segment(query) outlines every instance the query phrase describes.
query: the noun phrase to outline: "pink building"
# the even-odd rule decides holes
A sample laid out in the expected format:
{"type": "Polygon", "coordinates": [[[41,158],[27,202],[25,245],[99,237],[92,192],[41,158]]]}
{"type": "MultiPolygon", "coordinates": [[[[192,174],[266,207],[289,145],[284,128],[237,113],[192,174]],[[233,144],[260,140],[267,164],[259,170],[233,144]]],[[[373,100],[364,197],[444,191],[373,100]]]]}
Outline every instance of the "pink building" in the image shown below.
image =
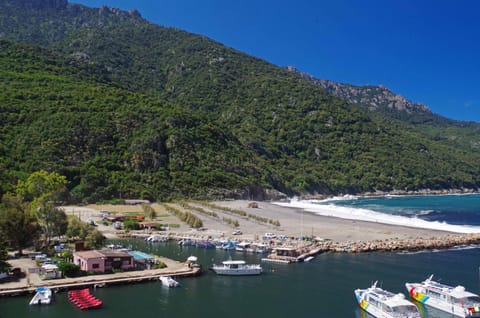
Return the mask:
{"type": "Polygon", "coordinates": [[[104,250],[90,250],[86,251],[79,251],[74,253],[74,264],[79,265],[82,271],[103,272],[116,269],[121,270],[126,270],[134,268],[134,260],[132,256],[125,252],[118,251],[104,250]]]}

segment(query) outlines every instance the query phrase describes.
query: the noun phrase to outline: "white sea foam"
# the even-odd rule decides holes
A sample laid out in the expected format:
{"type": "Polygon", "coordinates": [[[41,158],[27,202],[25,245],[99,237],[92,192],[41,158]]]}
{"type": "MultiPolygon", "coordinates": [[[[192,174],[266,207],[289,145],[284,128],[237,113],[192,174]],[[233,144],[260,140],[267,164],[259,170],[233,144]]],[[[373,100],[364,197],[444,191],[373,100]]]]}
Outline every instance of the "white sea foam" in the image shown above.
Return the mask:
{"type": "Polygon", "coordinates": [[[422,210],[417,214],[420,215],[427,215],[434,212],[434,210],[422,210]]]}
{"type": "Polygon", "coordinates": [[[415,251],[402,251],[397,253],[397,254],[408,255],[420,254],[429,253],[435,253],[451,251],[458,251],[474,249],[479,249],[480,245],[476,244],[470,244],[472,245],[467,245],[455,246],[451,248],[445,249],[432,249],[434,250],[427,249],[415,251]]]}
{"type": "Polygon", "coordinates": [[[480,233],[480,226],[458,225],[454,225],[443,222],[432,221],[428,221],[420,219],[382,213],[366,209],[336,206],[332,204],[315,204],[314,201],[292,199],[289,203],[277,202],[276,204],[281,206],[304,209],[304,210],[318,215],[325,216],[379,223],[411,227],[428,229],[446,231],[458,233],[480,233]]]}
{"type": "Polygon", "coordinates": [[[321,200],[312,200],[309,202],[319,202],[319,203],[339,201],[346,201],[357,200],[358,198],[357,196],[351,195],[346,195],[342,196],[337,196],[328,198],[321,200]]]}

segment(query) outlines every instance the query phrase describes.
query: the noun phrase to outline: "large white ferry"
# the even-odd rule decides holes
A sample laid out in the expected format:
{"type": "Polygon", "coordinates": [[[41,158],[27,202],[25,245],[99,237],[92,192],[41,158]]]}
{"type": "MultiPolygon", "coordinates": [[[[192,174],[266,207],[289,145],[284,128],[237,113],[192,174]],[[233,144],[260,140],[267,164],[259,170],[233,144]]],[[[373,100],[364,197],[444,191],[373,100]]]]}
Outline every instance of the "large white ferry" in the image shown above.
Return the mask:
{"type": "Polygon", "coordinates": [[[382,289],[376,286],[377,282],[375,282],[369,289],[356,289],[354,292],[359,306],[368,313],[379,318],[420,318],[420,314],[416,306],[412,302],[408,301],[402,293],[395,294],[391,292],[382,289]]]}
{"type": "Polygon", "coordinates": [[[231,260],[222,262],[222,265],[214,265],[210,268],[219,275],[231,275],[235,276],[244,275],[259,275],[262,271],[262,267],[258,264],[247,264],[242,260],[231,260]]]}
{"type": "Polygon", "coordinates": [[[433,276],[432,274],[428,279],[420,283],[406,283],[406,287],[411,297],[421,303],[435,308],[455,316],[467,318],[480,317],[480,300],[479,296],[473,293],[466,291],[463,286],[458,286],[454,287],[436,282],[432,280],[433,276]]]}

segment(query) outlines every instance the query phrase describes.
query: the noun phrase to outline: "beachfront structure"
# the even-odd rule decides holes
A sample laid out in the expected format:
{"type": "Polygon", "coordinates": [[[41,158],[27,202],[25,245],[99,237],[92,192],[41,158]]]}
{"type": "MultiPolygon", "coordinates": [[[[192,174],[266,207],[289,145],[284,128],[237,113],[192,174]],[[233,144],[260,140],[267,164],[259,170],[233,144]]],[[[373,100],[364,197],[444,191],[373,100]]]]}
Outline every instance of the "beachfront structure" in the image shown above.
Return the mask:
{"type": "Polygon", "coordinates": [[[59,270],[58,266],[54,264],[45,264],[41,266],[39,273],[41,278],[44,279],[51,279],[62,278],[62,272],[60,271],[59,270]]]}
{"type": "Polygon", "coordinates": [[[134,257],[123,251],[99,250],[90,250],[88,251],[80,251],[74,253],[74,264],[78,265],[80,266],[80,270],[85,271],[98,272],[102,273],[106,271],[115,270],[113,269],[122,270],[134,269],[134,257]]]}
{"type": "Polygon", "coordinates": [[[150,255],[140,251],[129,251],[128,254],[132,256],[134,258],[135,264],[136,269],[151,269],[152,267],[156,262],[154,255],[150,255]]]}

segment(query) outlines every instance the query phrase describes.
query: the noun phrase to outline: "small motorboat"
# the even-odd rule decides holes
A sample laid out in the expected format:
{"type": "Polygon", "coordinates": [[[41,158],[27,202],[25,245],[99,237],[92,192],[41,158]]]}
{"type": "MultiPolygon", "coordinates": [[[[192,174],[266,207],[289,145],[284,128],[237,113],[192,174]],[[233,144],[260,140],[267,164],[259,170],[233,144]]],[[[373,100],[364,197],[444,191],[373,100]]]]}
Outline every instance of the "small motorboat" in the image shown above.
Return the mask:
{"type": "Polygon", "coordinates": [[[382,289],[376,286],[377,282],[375,282],[370,288],[364,289],[356,289],[354,292],[357,302],[362,309],[375,317],[382,318],[419,318],[421,317],[417,307],[411,302],[405,299],[405,295],[401,293],[395,294],[382,289]]]}
{"type": "Polygon", "coordinates": [[[44,287],[40,287],[36,289],[36,293],[29,303],[29,305],[35,305],[50,304],[52,299],[52,290],[49,288],[44,287]]]}
{"type": "Polygon", "coordinates": [[[304,261],[305,262],[309,262],[314,259],[314,256],[309,256],[305,258],[304,261]]]}
{"type": "Polygon", "coordinates": [[[169,276],[160,276],[159,279],[161,282],[163,286],[171,288],[180,286],[179,285],[179,282],[178,282],[171,277],[169,276]]]}

